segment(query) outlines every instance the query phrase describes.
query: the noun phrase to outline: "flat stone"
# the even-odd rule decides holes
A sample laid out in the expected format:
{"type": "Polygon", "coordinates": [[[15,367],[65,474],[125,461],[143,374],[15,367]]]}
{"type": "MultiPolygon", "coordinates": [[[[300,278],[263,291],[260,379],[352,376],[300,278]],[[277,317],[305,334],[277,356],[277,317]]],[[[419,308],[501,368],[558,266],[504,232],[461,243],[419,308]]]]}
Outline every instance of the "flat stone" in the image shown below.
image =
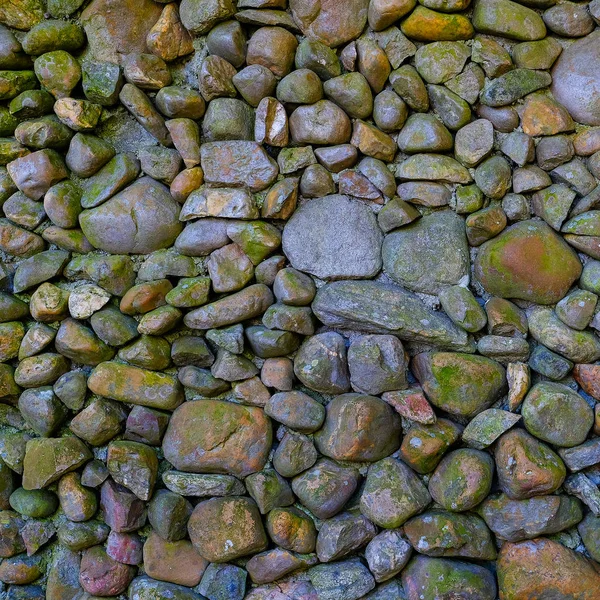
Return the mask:
{"type": "Polygon", "coordinates": [[[28,490],[42,489],[57,480],[63,475],[80,467],[92,457],[91,453],[82,441],[75,437],[66,437],[64,438],[43,438],[33,439],[27,442],[23,467],[23,487],[28,490]]]}
{"type": "Polygon", "coordinates": [[[458,351],[473,351],[474,347],[468,339],[466,332],[460,329],[443,315],[430,309],[417,297],[399,286],[371,281],[359,282],[344,281],[329,283],[319,289],[312,306],[314,313],[325,325],[373,333],[397,335],[402,340],[420,342],[458,351]]]}
{"type": "Polygon", "coordinates": [[[289,220],[284,229],[282,240],[284,250],[294,268],[314,275],[322,279],[363,278],[374,277],[381,268],[381,250],[382,234],[370,209],[364,204],[341,195],[332,195],[311,200],[296,211],[289,220]]]}
{"type": "Polygon", "coordinates": [[[242,290],[211,303],[191,311],[185,315],[184,321],[187,326],[196,329],[210,329],[234,324],[261,315],[274,301],[271,290],[263,284],[254,284],[242,290]]]}
{"type": "Polygon", "coordinates": [[[433,153],[431,154],[417,154],[412,156],[405,160],[396,167],[396,177],[401,180],[425,180],[467,184],[472,181],[472,177],[464,166],[454,159],[448,156],[433,153]]]}
{"type": "Polygon", "coordinates": [[[510,412],[494,408],[490,408],[480,413],[473,418],[462,433],[462,440],[471,446],[481,450],[491,445],[497,438],[515,425],[521,418],[520,416],[510,412]]]}
{"type": "Polygon", "coordinates": [[[99,364],[92,372],[88,380],[88,387],[94,393],[123,402],[161,409],[174,410],[183,400],[183,390],[178,381],[171,375],[138,368],[110,361],[99,364]]]}

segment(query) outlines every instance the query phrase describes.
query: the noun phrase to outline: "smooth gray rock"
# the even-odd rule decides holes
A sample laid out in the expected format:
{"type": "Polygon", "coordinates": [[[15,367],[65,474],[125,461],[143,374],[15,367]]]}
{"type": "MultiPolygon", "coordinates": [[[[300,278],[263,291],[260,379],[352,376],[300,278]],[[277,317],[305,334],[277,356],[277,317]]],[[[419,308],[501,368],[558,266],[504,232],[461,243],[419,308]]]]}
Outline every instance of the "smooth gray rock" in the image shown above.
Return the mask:
{"type": "Polygon", "coordinates": [[[94,247],[115,254],[145,254],[172,245],[182,228],[182,224],[178,220],[180,205],[174,200],[165,186],[148,177],[143,177],[100,206],[82,212],[80,216],[80,224],[84,234],[94,247]]]}
{"type": "Polygon", "coordinates": [[[282,239],[283,249],[294,268],[311,274],[323,279],[356,279],[373,277],[381,270],[381,246],[383,235],[371,210],[365,204],[342,195],[332,195],[310,200],[296,211],[285,226],[282,239]]]}
{"type": "Polygon", "coordinates": [[[590,125],[600,125],[600,70],[597,66],[600,62],[600,31],[595,31],[568,47],[561,55],[555,64],[552,73],[553,82],[551,90],[556,100],[566,108],[574,119],[580,123],[590,125]]]}

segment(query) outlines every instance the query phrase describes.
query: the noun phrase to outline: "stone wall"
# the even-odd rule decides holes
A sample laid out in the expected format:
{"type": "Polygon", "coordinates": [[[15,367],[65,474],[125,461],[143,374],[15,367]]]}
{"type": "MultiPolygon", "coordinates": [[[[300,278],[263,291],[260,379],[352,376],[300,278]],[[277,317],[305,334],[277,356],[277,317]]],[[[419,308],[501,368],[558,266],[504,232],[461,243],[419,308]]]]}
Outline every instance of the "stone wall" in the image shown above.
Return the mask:
{"type": "Polygon", "coordinates": [[[600,599],[600,370],[600,2],[549,0],[187,0],[0,0],[0,587],[5,600],[163,600],[495,600],[600,599]]]}

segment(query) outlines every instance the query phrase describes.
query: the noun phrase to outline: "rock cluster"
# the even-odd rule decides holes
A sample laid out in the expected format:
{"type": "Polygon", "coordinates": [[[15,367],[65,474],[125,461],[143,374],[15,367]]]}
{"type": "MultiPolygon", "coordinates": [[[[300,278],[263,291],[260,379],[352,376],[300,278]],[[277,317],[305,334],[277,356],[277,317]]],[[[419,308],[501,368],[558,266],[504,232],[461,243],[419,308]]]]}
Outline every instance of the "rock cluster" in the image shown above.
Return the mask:
{"type": "Polygon", "coordinates": [[[0,596],[9,600],[360,600],[598,600],[600,596],[600,52],[600,0],[176,0],[0,0],[0,596]]]}

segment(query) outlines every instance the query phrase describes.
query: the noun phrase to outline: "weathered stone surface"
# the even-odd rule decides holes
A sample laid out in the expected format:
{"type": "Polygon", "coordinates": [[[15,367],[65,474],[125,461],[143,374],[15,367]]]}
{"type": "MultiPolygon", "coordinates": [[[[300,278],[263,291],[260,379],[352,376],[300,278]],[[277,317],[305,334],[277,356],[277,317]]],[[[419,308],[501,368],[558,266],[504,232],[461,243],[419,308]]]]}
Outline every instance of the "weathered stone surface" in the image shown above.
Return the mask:
{"type": "Polygon", "coordinates": [[[330,47],[336,47],[359,36],[366,23],[368,4],[367,0],[352,0],[341,7],[335,2],[331,0],[291,0],[290,6],[294,19],[307,37],[321,42],[330,47]]]}
{"type": "Polygon", "coordinates": [[[162,8],[149,0],[144,0],[140,3],[130,0],[122,7],[124,12],[121,16],[110,10],[111,4],[109,0],[95,0],[86,7],[82,15],[82,21],[93,55],[96,60],[120,63],[120,55],[146,51],[146,36],[159,18],[162,8]]]}
{"type": "Polygon", "coordinates": [[[402,572],[402,583],[408,600],[419,600],[420,596],[436,598],[450,597],[454,595],[460,595],[466,600],[493,600],[496,596],[497,587],[493,574],[483,567],[472,563],[460,562],[455,560],[415,556],[402,572]]]}
{"type": "Polygon", "coordinates": [[[541,496],[523,500],[513,500],[503,494],[488,497],[478,509],[479,514],[484,518],[488,526],[498,537],[513,542],[536,538],[541,535],[553,534],[568,528],[579,522],[583,516],[580,502],[575,498],[557,495],[541,496]]]}
{"type": "Polygon", "coordinates": [[[532,337],[545,346],[574,362],[581,363],[588,363],[600,359],[600,343],[596,336],[588,331],[579,331],[570,328],[560,320],[551,308],[536,306],[528,314],[529,327],[532,337]]]}
{"type": "Polygon", "coordinates": [[[496,361],[484,357],[458,353],[421,353],[413,359],[412,367],[431,403],[451,414],[472,417],[494,403],[506,388],[506,376],[504,368],[496,361]]]}
{"type": "Polygon", "coordinates": [[[100,206],[92,209],[83,211],[80,216],[80,224],[85,235],[93,246],[114,254],[140,254],[147,253],[170,246],[182,230],[182,225],[178,222],[179,206],[171,197],[166,187],[149,178],[142,178],[100,206]]]}
{"type": "Polygon", "coordinates": [[[32,490],[40,489],[59,479],[62,475],[78,468],[92,457],[91,453],[81,441],[73,436],[64,438],[45,438],[33,439],[27,442],[23,470],[23,488],[32,490]]]}
{"type": "Polygon", "coordinates": [[[521,500],[550,493],[556,490],[563,483],[566,473],[566,468],[560,457],[547,446],[522,429],[512,429],[501,437],[496,444],[494,456],[501,490],[512,499],[521,500]]]}
{"type": "Polygon", "coordinates": [[[361,511],[379,526],[388,529],[399,527],[412,516],[422,511],[431,501],[431,496],[414,472],[403,462],[390,457],[377,462],[370,467],[360,501],[361,511]]]}
{"type": "Polygon", "coordinates": [[[215,498],[201,502],[196,507],[190,518],[188,527],[192,543],[200,555],[212,562],[224,562],[263,550],[267,547],[267,539],[256,504],[252,500],[242,497],[231,497],[229,498],[215,498]]]}
{"type": "Polygon", "coordinates": [[[484,244],[481,248],[475,262],[475,276],[491,294],[505,298],[516,298],[544,304],[551,304],[561,300],[581,273],[581,264],[575,253],[546,225],[538,222],[526,221],[511,226],[498,236],[484,244]],[[552,261],[547,261],[547,256],[554,256],[552,261]]]}
{"type": "Polygon", "coordinates": [[[100,395],[119,401],[162,409],[173,410],[183,402],[183,391],[179,383],[173,376],[109,361],[99,364],[93,371],[88,380],[88,386],[91,391],[100,395]]]}
{"type": "Polygon", "coordinates": [[[206,182],[216,185],[239,187],[246,186],[254,192],[264,189],[274,182],[278,172],[276,164],[266,153],[263,148],[254,142],[238,141],[234,142],[226,141],[221,141],[203,144],[201,148],[201,164],[206,182]]]}
{"type": "Polygon", "coordinates": [[[381,245],[383,237],[371,211],[362,203],[341,195],[332,195],[312,200],[296,211],[286,224],[282,238],[283,249],[294,268],[314,275],[322,279],[370,278],[377,274],[381,268],[381,245]]]}
{"type": "Polygon", "coordinates": [[[195,402],[187,402],[174,412],[163,441],[163,451],[167,459],[178,469],[190,472],[201,472],[231,474],[242,477],[262,469],[266,461],[271,442],[271,427],[270,422],[261,409],[215,400],[203,400],[195,402]]]}
{"type": "Polygon", "coordinates": [[[394,452],[400,444],[400,425],[398,417],[386,403],[376,397],[356,394],[344,394],[335,398],[328,404],[324,426],[315,436],[315,443],[321,453],[337,460],[362,461],[377,461],[394,452]]]}
{"type": "Polygon", "coordinates": [[[319,319],[326,325],[365,331],[370,333],[393,334],[404,340],[421,342],[455,350],[473,351],[465,332],[456,327],[450,320],[432,311],[423,304],[420,299],[399,286],[375,282],[334,282],[319,288],[312,306],[313,310],[319,319]]]}
{"type": "Polygon", "coordinates": [[[456,284],[467,275],[468,265],[468,252],[463,220],[447,210],[423,218],[386,236],[382,251],[384,268],[392,278],[410,290],[427,293],[438,293],[444,286],[456,284]],[[448,252],[440,257],[440,252],[448,252]]]}
{"type": "Polygon", "coordinates": [[[269,288],[263,284],[254,284],[238,292],[187,313],[184,318],[185,324],[194,329],[208,329],[230,325],[261,315],[273,302],[274,298],[269,288]]]}
{"type": "Polygon", "coordinates": [[[525,7],[510,0],[478,0],[475,5],[475,10],[473,14],[473,25],[477,31],[494,35],[502,35],[509,38],[521,41],[530,41],[541,39],[546,36],[546,28],[541,17],[531,9],[525,7]]]}
{"type": "Polygon", "coordinates": [[[521,408],[525,427],[530,433],[540,439],[556,446],[567,447],[576,446],[584,441],[593,423],[593,410],[582,397],[568,387],[558,383],[542,382],[533,386],[525,398],[521,408]]]}
{"type": "Polygon", "coordinates": [[[584,600],[592,599],[596,588],[600,582],[600,577],[590,562],[579,554],[555,541],[541,538],[535,540],[512,543],[506,543],[501,549],[498,560],[498,583],[501,596],[507,600],[515,600],[526,597],[534,597],[551,589],[559,596],[577,598],[584,600]],[[535,560],[535,572],[530,570],[531,560],[535,560]]]}
{"type": "Polygon", "coordinates": [[[574,119],[581,123],[589,125],[600,125],[600,104],[598,100],[598,91],[600,87],[600,79],[597,72],[591,66],[598,60],[600,35],[595,31],[565,50],[555,64],[552,72],[553,82],[551,90],[554,96],[569,112],[574,119]]]}
{"type": "Polygon", "coordinates": [[[492,541],[492,537],[483,520],[471,514],[455,514],[439,510],[431,510],[409,520],[404,526],[405,533],[414,548],[422,554],[435,557],[454,557],[473,558],[483,560],[492,560],[496,558],[496,551],[492,541]],[[444,533],[440,537],[440,532],[444,533]]]}

